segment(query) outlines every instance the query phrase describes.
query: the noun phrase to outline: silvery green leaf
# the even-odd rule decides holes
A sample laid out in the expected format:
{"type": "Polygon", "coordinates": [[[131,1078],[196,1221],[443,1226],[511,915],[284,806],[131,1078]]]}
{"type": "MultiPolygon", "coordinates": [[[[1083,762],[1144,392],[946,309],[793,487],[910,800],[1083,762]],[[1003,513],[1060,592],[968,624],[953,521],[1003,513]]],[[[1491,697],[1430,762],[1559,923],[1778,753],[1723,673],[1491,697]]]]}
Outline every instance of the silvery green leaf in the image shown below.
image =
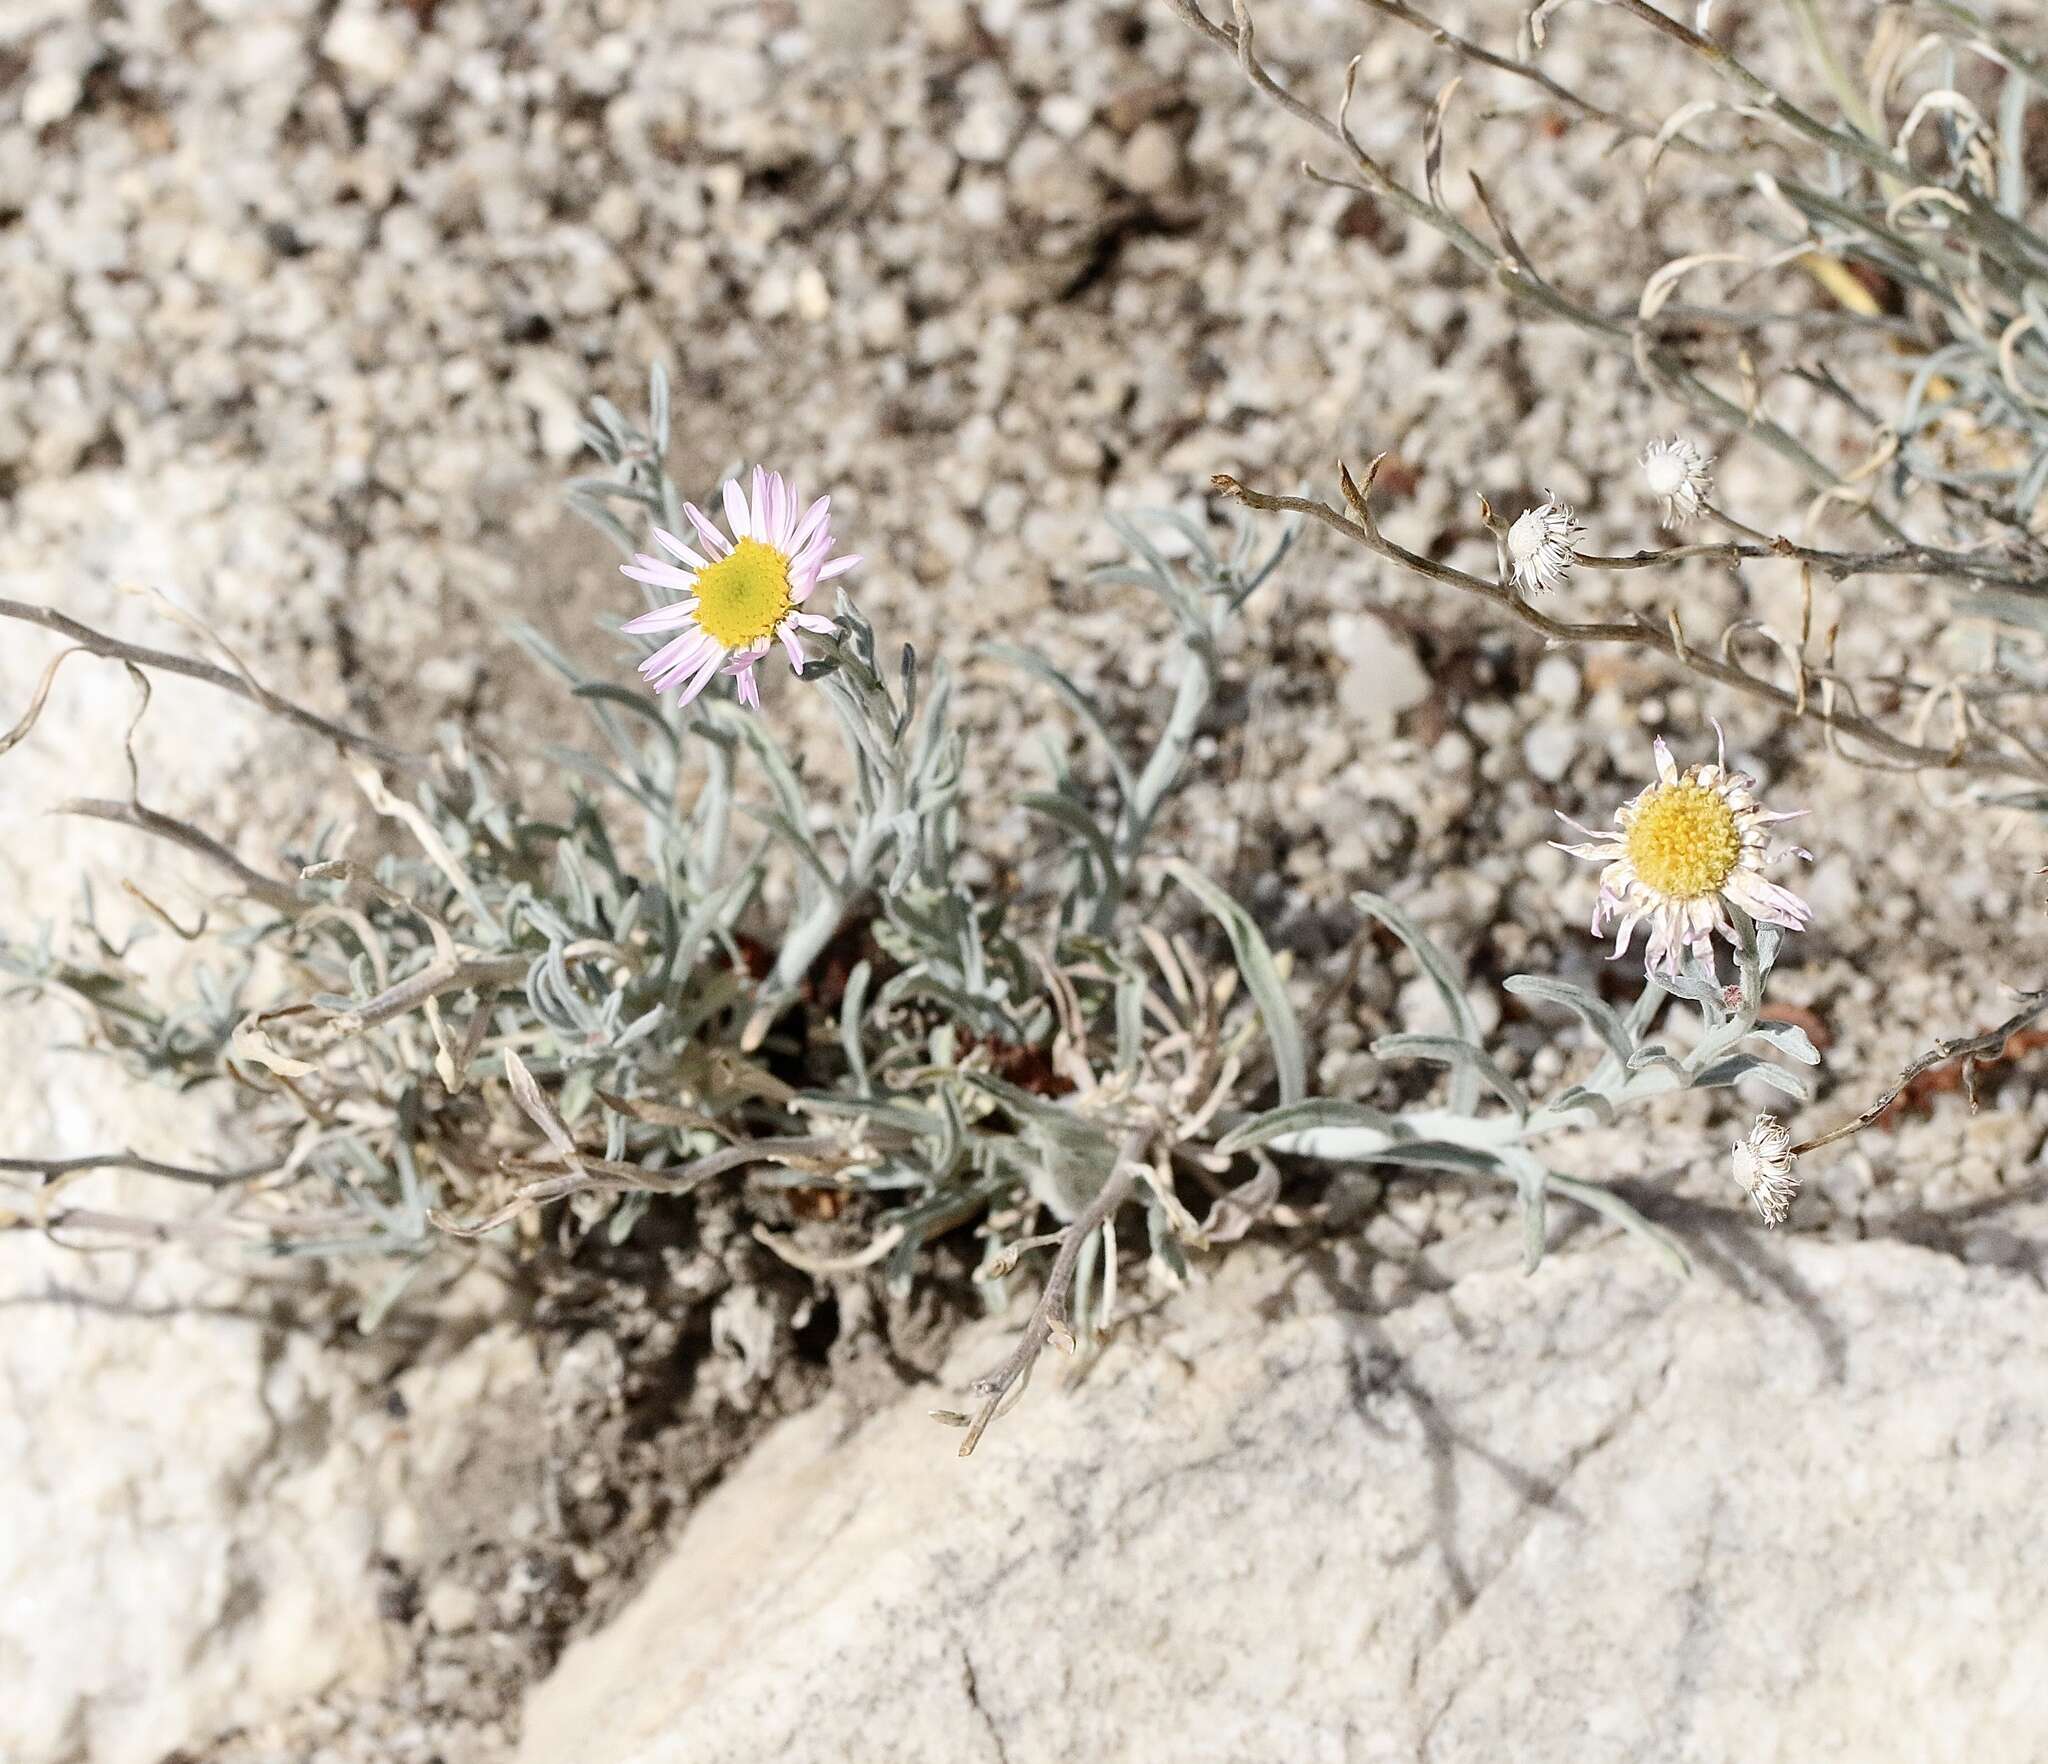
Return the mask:
{"type": "Polygon", "coordinates": [[[1669,994],[1660,981],[1646,974],[1643,990],[1629,1008],[1624,1019],[1624,1026],[1633,1047],[1648,1030],[1669,994]]]}
{"type": "Polygon", "coordinates": [[[1693,1078],[1692,1083],[1696,1088],[1714,1088],[1731,1086],[1748,1077],[1753,1077],[1802,1102],[1811,1100],[1811,1088],[1803,1075],[1752,1055],[1734,1054],[1719,1060],[1693,1078]]]}
{"type": "Polygon", "coordinates": [[[646,1192],[629,1192],[620,1198],[607,1223],[607,1240],[614,1246],[623,1244],[649,1209],[653,1196],[646,1192]]]}
{"type": "Polygon", "coordinates": [[[987,1073],[969,1069],[958,1074],[966,1083],[1001,1102],[1040,1151],[1040,1163],[1033,1176],[1037,1197],[1065,1221],[1084,1209],[1115,1171],[1117,1147],[1101,1126],[1077,1113],[987,1073]]]}
{"type": "Polygon", "coordinates": [[[1618,1012],[1591,992],[1567,982],[1548,977],[1517,973],[1504,981],[1505,990],[1514,995],[1538,999],[1562,1006],[1571,1011],[1602,1040],[1615,1059],[1625,1067],[1634,1049],[1634,1041],[1618,1012]]]}
{"type": "Polygon", "coordinates": [[[938,1113],[886,1098],[860,1098],[831,1093],[808,1092],[796,1099],[804,1112],[860,1120],[876,1131],[882,1144],[892,1139],[931,1140],[942,1139],[947,1128],[938,1113]]]}
{"type": "Polygon", "coordinates": [[[1648,1220],[1628,1201],[1604,1186],[1552,1173],[1548,1185],[1589,1209],[1613,1220],[1627,1230],[1643,1238],[1672,1263],[1680,1277],[1690,1277],[1693,1265],[1682,1245],[1668,1232],[1648,1220]]]}
{"type": "Polygon", "coordinates": [[[1514,1178],[1522,1212],[1524,1231],[1523,1271],[1532,1274],[1541,1263],[1547,1242],[1547,1189],[1550,1173],[1540,1160],[1521,1148],[1508,1146],[1498,1153],[1499,1166],[1514,1178]]]}
{"type": "Polygon", "coordinates": [[[1117,1071],[1125,1072],[1135,1071],[1142,1049],[1145,987],[1141,976],[1129,972],[1118,975],[1115,996],[1115,1011],[1117,1042],[1117,1071]]]}
{"type": "Polygon", "coordinates": [[[1483,1049],[1453,1037],[1411,1034],[1396,1034],[1378,1037],[1371,1045],[1371,1052],[1380,1059],[1411,1058],[1442,1064],[1456,1072],[1468,1071],[1497,1094],[1520,1119],[1527,1119],[1530,1103],[1522,1090],[1483,1049]]]}
{"type": "MultiPolygon", "coordinates": [[[[1328,1131],[1365,1132],[1389,1141],[1401,1132],[1397,1120],[1383,1112],[1358,1103],[1314,1097],[1286,1104],[1241,1122],[1216,1143],[1219,1153],[1230,1154],[1269,1144],[1283,1137],[1328,1131]]],[[[1325,1155],[1309,1151],[1304,1155],[1325,1155]]]]}
{"type": "MultiPolygon", "coordinates": [[[[1444,1004],[1457,1038],[1477,1048],[1482,1040],[1470,1006],[1464,995],[1463,978],[1455,966],[1409,915],[1384,896],[1362,890],[1352,896],[1353,904],[1382,923],[1406,944],[1444,1004]]],[[[1453,1110],[1468,1113],[1477,1103],[1478,1075],[1466,1068],[1454,1073],[1451,1096],[1453,1110]]]]}
{"type": "Polygon", "coordinates": [[[1749,1033],[1749,1038],[1761,1039],[1781,1053],[1806,1065],[1815,1066],[1820,1065],[1821,1057],[1802,1028],[1791,1022],[1759,1022],[1749,1033]]]}
{"type": "Polygon", "coordinates": [[[1051,820],[1082,843],[1094,858],[1102,877],[1113,886],[1117,875],[1116,860],[1111,840],[1084,808],[1069,798],[1052,793],[1032,792],[1019,797],[1022,806],[1051,820]]]}
{"type": "Polygon", "coordinates": [[[1133,512],[1137,515],[1173,527],[1186,538],[1199,561],[1202,571],[1213,578],[1220,570],[1222,563],[1208,537],[1197,525],[1178,511],[1170,508],[1149,508],[1133,512]]]}
{"type": "Polygon", "coordinates": [[[1558,1095],[1545,1105],[1547,1113],[1560,1117],[1578,1110],[1583,1110],[1592,1115],[1602,1124],[1610,1124],[1615,1117],[1615,1110],[1609,1098],[1584,1086],[1573,1086],[1558,1095]]]}
{"type": "Polygon", "coordinates": [[[635,692],[610,682],[586,681],[572,688],[573,695],[583,700],[602,700],[651,723],[662,737],[670,752],[680,754],[680,744],[677,732],[655,702],[643,692],[635,692]]]}
{"type": "Polygon", "coordinates": [[[839,1026],[840,1041],[854,1089],[864,1093],[871,1089],[865,1051],[863,1027],[872,972],[870,961],[862,958],[849,974],[842,998],[839,1026]]]}
{"type": "Polygon", "coordinates": [[[1442,1141],[1402,1140],[1379,1149],[1357,1153],[1352,1161],[1441,1170],[1500,1177],[1504,1169],[1500,1151],[1442,1141]]]}
{"type": "Polygon", "coordinates": [[[1649,1044],[1632,1054],[1627,1064],[1629,1072],[1638,1073],[1656,1069],[1663,1070],[1675,1078],[1682,1085],[1692,1082],[1691,1074],[1681,1061],[1672,1056],[1662,1044],[1649,1044]]]}
{"type": "Polygon", "coordinates": [[[2048,634],[2048,597],[2014,590],[1986,587],[1979,587],[1969,594],[1966,604],[1972,614],[2022,629],[2048,634]]]}
{"type": "Polygon", "coordinates": [[[666,454],[670,439],[670,383],[665,365],[657,361],[651,366],[649,376],[649,404],[651,437],[655,454],[666,454]]]}
{"type": "Polygon", "coordinates": [[[1186,1258],[1165,1208],[1156,1200],[1150,1200],[1146,1208],[1148,1236],[1152,1255],[1159,1261],[1169,1280],[1177,1289],[1187,1285],[1189,1273],[1186,1258]]]}
{"type": "MultiPolygon", "coordinates": [[[[815,842],[799,823],[793,822],[780,810],[742,803],[737,805],[742,811],[777,833],[801,861],[798,876],[800,891],[809,890],[814,884],[828,896],[836,892],[839,886],[838,880],[826,865],[815,842]]],[[[800,916],[818,896],[813,892],[800,892],[800,916]]]]}
{"type": "Polygon", "coordinates": [[[1135,775],[1116,740],[1097,712],[1093,700],[1070,677],[1037,652],[1003,642],[988,642],[982,646],[985,652],[1009,665],[1023,669],[1050,686],[1082,722],[1101,747],[1116,778],[1122,800],[1131,801],[1135,790],[1135,775]]]}
{"type": "Polygon", "coordinates": [[[1272,1052],[1281,1102],[1299,1101],[1305,1094],[1305,1049],[1301,1032],[1281,976],[1261,933],[1249,915],[1220,887],[1184,860],[1172,859],[1166,865],[1167,872],[1198,898],[1223,927],[1230,941],[1240,973],[1260,1013],[1272,1052]]]}
{"type": "Polygon", "coordinates": [[[1241,582],[1227,602],[1227,610],[1234,615],[1275,572],[1301,535],[1303,523],[1299,516],[1285,524],[1268,554],[1255,565],[1251,565],[1251,554],[1256,541],[1257,525],[1249,521],[1244,523],[1230,569],[1241,582]]]}
{"type": "Polygon", "coordinates": [[[1665,990],[1703,1007],[1716,1022],[1726,1019],[1724,988],[1711,982],[1694,970],[1680,975],[1663,975],[1659,982],[1665,990]]]}
{"type": "Polygon", "coordinates": [[[429,1265],[428,1256],[421,1254],[410,1260],[381,1285],[364,1306],[357,1319],[357,1331],[366,1336],[374,1334],[395,1306],[429,1265]]]}

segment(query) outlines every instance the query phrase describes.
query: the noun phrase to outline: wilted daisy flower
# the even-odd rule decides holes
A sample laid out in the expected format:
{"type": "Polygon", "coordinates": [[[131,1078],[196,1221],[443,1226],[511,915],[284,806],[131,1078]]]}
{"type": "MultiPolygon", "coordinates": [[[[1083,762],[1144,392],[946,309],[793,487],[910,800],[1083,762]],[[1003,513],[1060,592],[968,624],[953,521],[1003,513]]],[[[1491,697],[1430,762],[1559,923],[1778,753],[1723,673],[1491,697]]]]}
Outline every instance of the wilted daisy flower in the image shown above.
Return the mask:
{"type": "MultiPolygon", "coordinates": [[[[1714,973],[1713,932],[1736,941],[1730,908],[1791,929],[1804,929],[1811,915],[1807,904],[1786,889],[1765,879],[1763,871],[1772,858],[1769,827],[1801,814],[1767,812],[1753,794],[1754,779],[1726,769],[1724,745],[1716,761],[1679,771],[1661,737],[1654,744],[1658,780],[1617,811],[1615,831],[1600,833],[1560,816],[1591,843],[1556,845],[1573,855],[1605,863],[1591,920],[1592,933],[1602,936],[1610,920],[1620,920],[1614,954],[1621,955],[1639,923],[1650,923],[1645,969],[1651,975],[1679,976],[1684,952],[1690,948],[1710,975],[1714,973]]],[[[1794,847],[1787,855],[1808,856],[1794,847]]]]}
{"type": "Polygon", "coordinates": [[[1523,513],[1510,527],[1506,540],[1514,583],[1526,593],[1551,591],[1563,583],[1577,560],[1577,547],[1585,532],[1575,521],[1570,508],[1549,500],[1523,513]]]}
{"type": "Polygon", "coordinates": [[[831,633],[832,621],[800,610],[819,584],[845,573],[861,561],[857,556],[830,557],[829,498],[820,498],[799,515],[799,498],[782,475],[755,467],[750,501],[736,480],[725,483],[723,495],[730,539],[693,504],[683,508],[704,548],[700,553],[666,530],[655,529],[656,540],[677,560],[674,564],[644,553],[622,567],[623,574],[650,585],[675,590],[684,597],[626,622],[629,634],[674,630],[681,633],[645,659],[639,669],[657,693],[680,684],[680,702],[693,700],[720,669],[736,677],[739,701],[748,707],[760,704],[754,665],[779,639],[799,675],[806,660],[797,632],[831,633]]]}
{"type": "Polygon", "coordinates": [[[1765,1225],[1773,1228],[1786,1218],[1801,1186],[1794,1172],[1790,1131],[1771,1113],[1759,1114],[1746,1137],[1734,1143],[1731,1150],[1734,1177],[1750,1198],[1765,1225]]]}
{"type": "Polygon", "coordinates": [[[1698,515],[1712,491],[1711,459],[1689,438],[1674,435],[1670,440],[1653,440],[1640,458],[1649,490],[1663,502],[1663,524],[1672,530],[1682,526],[1698,515]]]}

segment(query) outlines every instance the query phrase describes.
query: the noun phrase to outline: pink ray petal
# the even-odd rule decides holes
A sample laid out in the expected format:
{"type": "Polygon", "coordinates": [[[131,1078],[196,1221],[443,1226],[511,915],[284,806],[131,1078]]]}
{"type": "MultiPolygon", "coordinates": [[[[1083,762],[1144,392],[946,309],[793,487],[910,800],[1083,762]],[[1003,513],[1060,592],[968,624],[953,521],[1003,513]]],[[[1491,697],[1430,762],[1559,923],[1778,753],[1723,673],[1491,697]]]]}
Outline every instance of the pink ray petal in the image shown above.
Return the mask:
{"type": "Polygon", "coordinates": [[[694,570],[700,571],[709,567],[708,561],[667,530],[657,527],[652,530],[658,542],[680,561],[694,570]]]}
{"type": "Polygon", "coordinates": [[[751,537],[753,532],[751,511],[746,497],[737,480],[727,480],[723,488],[724,505],[728,522],[736,541],[751,537]]]}
{"type": "Polygon", "coordinates": [[[794,528],[785,549],[793,557],[811,543],[826,522],[831,498],[820,497],[805,513],[802,519],[794,528]]]}
{"type": "Polygon", "coordinates": [[[687,592],[695,588],[695,576],[650,556],[643,554],[635,557],[633,563],[619,566],[622,574],[649,585],[687,592]]]}
{"type": "Polygon", "coordinates": [[[714,558],[722,557],[732,550],[732,541],[694,504],[684,503],[685,514],[702,538],[714,558]]]}
{"type": "Polygon", "coordinates": [[[770,473],[773,544],[786,554],[795,511],[795,494],[789,481],[780,472],[770,473]]]}
{"type": "Polygon", "coordinates": [[[651,610],[624,623],[620,628],[624,633],[641,634],[683,627],[695,623],[698,602],[694,600],[676,602],[651,610]]]}
{"type": "Polygon", "coordinates": [[[678,704],[689,704],[700,694],[715,674],[723,653],[714,650],[712,654],[682,688],[678,698],[678,704]]]}
{"type": "Polygon", "coordinates": [[[709,641],[701,631],[690,631],[666,644],[642,661],[638,668],[658,693],[674,675],[695,665],[701,657],[703,646],[709,641]]]}

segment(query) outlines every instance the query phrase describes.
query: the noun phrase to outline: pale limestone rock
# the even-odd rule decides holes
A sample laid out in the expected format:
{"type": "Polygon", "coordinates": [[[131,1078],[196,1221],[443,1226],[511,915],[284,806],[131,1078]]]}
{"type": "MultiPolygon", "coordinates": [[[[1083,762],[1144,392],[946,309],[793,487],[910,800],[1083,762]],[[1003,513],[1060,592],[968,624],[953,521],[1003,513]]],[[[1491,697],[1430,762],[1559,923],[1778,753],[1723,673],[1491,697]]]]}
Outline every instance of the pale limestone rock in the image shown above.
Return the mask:
{"type": "Polygon", "coordinates": [[[1428,700],[1434,686],[1409,643],[1385,621],[1370,612],[1340,613],[1330,620],[1330,643],[1346,667],[1338,683],[1337,698],[1345,713],[1363,727],[1381,736],[1391,731],[1398,716],[1428,700]]]}
{"type": "Polygon", "coordinates": [[[0,1382],[8,1393],[0,1412],[0,1620],[0,1755],[14,1764],[152,1764],[232,1724],[283,1710],[340,1682],[373,1683],[389,1665],[373,1576],[374,1520],[365,1498],[366,1442],[339,1426],[357,1400],[344,1370],[310,1335],[275,1329],[261,1303],[243,1306],[226,1282],[204,1286],[160,1260],[139,1271],[126,1256],[88,1262],[22,1236],[0,1245],[0,1382]]]}
{"type": "MultiPolygon", "coordinates": [[[[1369,1315],[1317,1262],[1228,1264],[1211,1287],[1116,1341],[1086,1384],[1060,1395],[1047,1377],[965,1464],[924,1413],[937,1393],[921,1391],[854,1432],[830,1405],[786,1424],[704,1505],[640,1599],[606,1630],[576,1646],[528,1702],[524,1764],[713,1764],[720,1760],[1274,1760],[1811,1760],[1819,1758],[2022,1758],[2048,1728],[2048,1551],[2036,1519],[2048,1410],[2037,1371],[2048,1340],[2048,1301],[2031,1281],[1893,1244],[1767,1243],[1733,1230],[1705,1243],[1702,1272],[1685,1284],[1626,1242],[1550,1259],[1534,1278],[1483,1272],[1389,1314],[1369,1315]]],[[[966,1344],[951,1371],[963,1380],[1001,1351],[995,1329],[966,1344]]]]}

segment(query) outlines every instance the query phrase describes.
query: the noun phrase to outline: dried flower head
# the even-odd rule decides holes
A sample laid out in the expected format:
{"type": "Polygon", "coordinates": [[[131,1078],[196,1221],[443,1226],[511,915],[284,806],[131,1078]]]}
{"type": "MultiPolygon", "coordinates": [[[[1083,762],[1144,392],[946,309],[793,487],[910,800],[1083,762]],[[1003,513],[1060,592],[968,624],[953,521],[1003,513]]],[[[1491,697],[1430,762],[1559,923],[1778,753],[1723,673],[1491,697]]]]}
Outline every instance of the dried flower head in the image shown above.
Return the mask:
{"type": "Polygon", "coordinates": [[[1586,535],[1574,519],[1571,509],[1549,499],[1524,513],[1510,526],[1506,541],[1514,583],[1525,593],[1547,592],[1563,584],[1577,560],[1577,547],[1586,535]]]}
{"type": "Polygon", "coordinates": [[[1649,489],[1663,503],[1663,525],[1675,531],[1699,514],[1712,490],[1712,456],[1706,454],[1689,438],[1674,435],[1670,440],[1651,441],[1640,459],[1649,489]]]}
{"type": "Polygon", "coordinates": [[[678,684],[685,704],[698,695],[720,669],[735,677],[741,704],[759,706],[755,664],[778,639],[800,675],[806,659],[797,631],[832,632],[832,621],[800,610],[819,584],[845,573],[861,561],[858,556],[830,556],[829,498],[820,498],[798,515],[799,498],[781,473],[753,470],[751,501],[735,480],[724,485],[724,503],[731,539],[691,503],[683,507],[704,549],[701,553],[667,531],[655,529],[655,538],[677,563],[640,553],[621,572],[643,583],[676,590],[683,598],[628,621],[622,628],[630,633],[676,630],[681,633],[645,659],[638,669],[658,693],[678,684]]]}
{"type": "Polygon", "coordinates": [[[1662,738],[1654,743],[1658,779],[1616,812],[1614,831],[1600,833],[1559,816],[1590,842],[1557,846],[1573,855],[1605,863],[1591,920],[1592,933],[1602,936],[1610,919],[1619,920],[1614,955],[1623,953],[1638,923],[1650,923],[1645,970],[1651,975],[1680,976],[1684,952],[1690,948],[1710,975],[1715,973],[1712,934],[1736,941],[1730,908],[1790,929],[1804,929],[1811,911],[1795,894],[1765,878],[1763,871],[1776,855],[1809,856],[1795,847],[1784,855],[1771,852],[1770,826],[1805,812],[1767,812],[1754,795],[1754,779],[1726,768],[1724,742],[1714,763],[1691,766],[1681,774],[1662,738]]]}
{"type": "Polygon", "coordinates": [[[1759,1113],[1746,1137],[1734,1143],[1731,1150],[1733,1173],[1767,1227],[1775,1227],[1785,1220],[1801,1186],[1795,1172],[1790,1132],[1773,1113],[1759,1113]]]}

